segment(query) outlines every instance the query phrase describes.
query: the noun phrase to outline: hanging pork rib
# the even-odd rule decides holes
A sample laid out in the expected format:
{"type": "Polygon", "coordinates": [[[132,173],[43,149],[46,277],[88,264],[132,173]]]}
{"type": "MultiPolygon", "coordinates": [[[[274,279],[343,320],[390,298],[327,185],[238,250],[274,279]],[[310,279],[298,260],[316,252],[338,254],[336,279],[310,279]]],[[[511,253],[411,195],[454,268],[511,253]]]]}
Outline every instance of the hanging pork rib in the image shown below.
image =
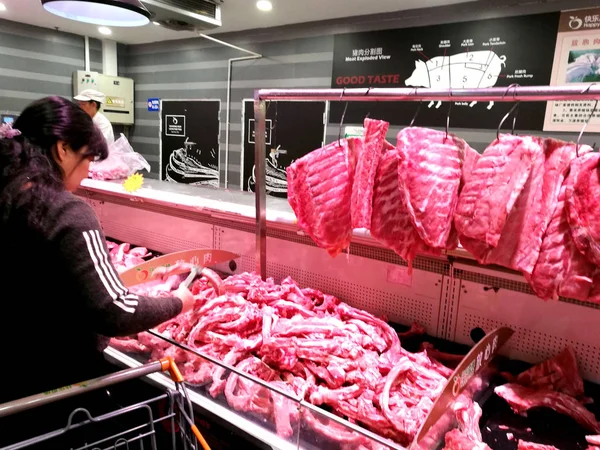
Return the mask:
{"type": "Polygon", "coordinates": [[[398,168],[399,186],[412,222],[422,240],[430,247],[441,249],[455,249],[458,244],[456,234],[452,232],[454,212],[457,204],[465,160],[468,159],[467,166],[472,166],[478,155],[464,140],[443,131],[414,127],[407,127],[398,133],[398,149],[401,154],[402,163],[398,168]]]}
{"type": "Polygon", "coordinates": [[[531,276],[525,275],[535,293],[543,299],[556,299],[560,296],[584,301],[593,299],[594,293],[593,288],[598,269],[596,265],[588,261],[578,250],[572,238],[567,213],[566,200],[572,192],[576,175],[580,167],[589,156],[573,159],[571,163],[571,169],[561,188],[556,206],[542,242],[537,262],[531,276]]]}
{"type": "MultiPolygon", "coordinates": [[[[474,243],[468,239],[464,239],[463,246],[472,252],[479,262],[483,264],[494,264],[520,271],[526,274],[531,274],[538,258],[543,238],[557,203],[560,190],[572,160],[576,157],[576,147],[575,143],[569,143],[552,139],[536,139],[540,144],[541,151],[534,157],[533,164],[527,182],[506,219],[497,247],[493,247],[481,242],[474,243]]],[[[582,147],[581,152],[590,151],[589,147],[582,147]]]]}
{"type": "MultiPolygon", "coordinates": [[[[572,192],[567,199],[568,218],[574,243],[580,252],[592,263],[600,265],[600,209],[598,201],[600,197],[600,153],[594,153],[583,156],[580,165],[574,166],[574,184],[572,192]]],[[[579,152],[581,156],[582,149],[587,146],[582,146],[579,152]]]]}
{"type": "Polygon", "coordinates": [[[375,120],[367,118],[364,122],[364,131],[363,144],[357,156],[356,169],[352,194],[352,228],[370,228],[372,212],[373,186],[378,164],[384,148],[389,149],[391,145],[385,141],[386,135],[389,127],[389,123],[379,120],[375,120]]]}
{"type": "Polygon", "coordinates": [[[297,160],[287,168],[288,186],[288,200],[294,211],[299,225],[313,240],[320,247],[326,249],[331,256],[335,256],[348,247],[350,243],[352,234],[351,215],[351,198],[355,167],[355,147],[361,145],[361,141],[358,137],[336,141],[297,160]]]}
{"type": "Polygon", "coordinates": [[[463,245],[467,247],[463,241],[463,237],[486,244],[492,247],[497,247],[507,218],[524,187],[529,177],[535,157],[543,151],[538,140],[528,137],[508,135],[503,135],[489,146],[477,162],[469,180],[460,194],[454,220],[463,245]]]}
{"type": "Polygon", "coordinates": [[[417,253],[430,253],[434,251],[426,246],[413,225],[402,197],[402,192],[399,188],[398,175],[398,168],[404,157],[396,148],[385,152],[382,156],[377,169],[374,185],[372,214],[370,232],[375,239],[394,251],[410,265],[417,253]]]}

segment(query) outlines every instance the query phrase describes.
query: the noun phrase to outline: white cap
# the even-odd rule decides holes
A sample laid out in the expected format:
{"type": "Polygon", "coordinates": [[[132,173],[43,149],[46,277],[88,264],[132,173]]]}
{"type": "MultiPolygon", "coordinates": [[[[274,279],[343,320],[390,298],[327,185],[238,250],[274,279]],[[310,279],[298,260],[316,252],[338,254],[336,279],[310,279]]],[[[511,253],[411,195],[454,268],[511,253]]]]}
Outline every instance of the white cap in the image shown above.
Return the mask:
{"type": "Polygon", "coordinates": [[[87,89],[83,91],[78,95],[73,98],[78,101],[95,101],[104,104],[105,102],[105,95],[98,91],[91,89],[87,89]]]}

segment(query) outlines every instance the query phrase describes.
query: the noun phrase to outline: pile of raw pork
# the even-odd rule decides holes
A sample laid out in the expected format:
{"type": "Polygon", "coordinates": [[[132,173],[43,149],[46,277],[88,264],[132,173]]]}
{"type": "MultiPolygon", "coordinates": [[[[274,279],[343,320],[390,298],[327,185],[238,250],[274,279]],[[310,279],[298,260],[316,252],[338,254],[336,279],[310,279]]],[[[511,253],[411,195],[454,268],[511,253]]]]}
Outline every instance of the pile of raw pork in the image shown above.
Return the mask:
{"type": "Polygon", "coordinates": [[[113,264],[118,273],[122,273],[130,268],[134,267],[143,263],[153,255],[147,250],[149,249],[142,247],[134,247],[133,249],[129,243],[118,244],[111,241],[107,241],[108,248],[110,257],[113,264]]]}
{"type": "MultiPolygon", "coordinates": [[[[301,289],[290,277],[278,284],[248,273],[231,276],[224,281],[215,273],[205,269],[204,276],[194,282],[191,288],[197,302],[194,309],[159,326],[157,332],[264,380],[292,396],[324,407],[338,415],[403,445],[411,443],[452,372],[425,352],[411,353],[401,347],[399,334],[384,321],[366,312],[353,308],[334,297],[310,288],[301,289]]],[[[327,441],[337,443],[343,449],[376,450],[383,449],[364,437],[310,411],[299,411],[294,402],[192,354],[148,333],[141,333],[133,337],[111,340],[111,346],[124,351],[148,354],[152,360],[171,355],[181,368],[187,383],[205,385],[212,397],[224,396],[229,405],[236,410],[270,419],[279,435],[289,439],[303,422],[327,441]]],[[[164,280],[157,280],[132,288],[136,293],[162,296],[177,288],[184,276],[173,275],[164,280]]],[[[478,414],[477,406],[467,398],[462,408],[470,417],[478,414]]],[[[412,332],[423,333],[415,325],[412,332]]],[[[123,255],[117,251],[112,257],[123,255]]]]}
{"type": "Polygon", "coordinates": [[[480,155],[462,139],[442,131],[413,127],[404,128],[398,135],[396,147],[385,140],[389,123],[366,118],[364,137],[341,139],[296,160],[288,169],[288,198],[300,226],[317,244],[334,256],[349,247],[353,229],[366,228],[376,240],[394,251],[410,264],[416,254],[440,255],[444,250],[454,250],[460,244],[482,264],[495,264],[522,272],[536,294],[543,299],[556,299],[560,296],[586,301],[600,302],[600,164],[600,156],[588,146],[529,136],[501,135],[480,155]]]}
{"type": "MultiPolygon", "coordinates": [[[[281,391],[324,407],[338,415],[403,445],[410,444],[452,372],[433,358],[457,363],[461,357],[436,351],[430,344],[422,345],[426,352],[409,353],[400,346],[400,338],[425,332],[415,323],[409,332],[399,335],[384,321],[314,289],[301,289],[290,277],[278,284],[247,273],[232,276],[223,281],[218,274],[206,269],[191,288],[197,303],[193,310],[159,326],[160,333],[270,383],[281,391]]],[[[119,350],[148,355],[152,360],[171,355],[179,365],[188,383],[205,386],[213,397],[224,397],[233,409],[270,419],[281,436],[289,439],[303,423],[321,437],[345,450],[384,450],[381,446],[321,416],[305,410],[299,412],[294,402],[147,333],[132,337],[111,340],[111,345],[119,350]]],[[[534,408],[549,408],[571,417],[589,431],[600,433],[600,424],[585,405],[592,401],[585,396],[574,350],[567,347],[561,354],[530,369],[494,390],[520,415],[534,408]]],[[[483,442],[479,425],[483,410],[464,393],[454,403],[450,418],[456,427],[444,436],[446,450],[471,449],[490,450],[483,442]]],[[[152,255],[145,248],[109,242],[111,261],[122,271],[152,255]]],[[[136,293],[154,296],[169,296],[179,285],[186,275],[173,275],[134,287],[136,293]]],[[[553,447],[520,440],[519,448],[525,450],[557,450],[553,447]]],[[[600,436],[588,436],[589,450],[597,450],[600,436]]],[[[440,438],[433,432],[418,448],[425,448],[440,438]]],[[[440,429],[444,431],[454,426],[443,422],[440,429]]]]}

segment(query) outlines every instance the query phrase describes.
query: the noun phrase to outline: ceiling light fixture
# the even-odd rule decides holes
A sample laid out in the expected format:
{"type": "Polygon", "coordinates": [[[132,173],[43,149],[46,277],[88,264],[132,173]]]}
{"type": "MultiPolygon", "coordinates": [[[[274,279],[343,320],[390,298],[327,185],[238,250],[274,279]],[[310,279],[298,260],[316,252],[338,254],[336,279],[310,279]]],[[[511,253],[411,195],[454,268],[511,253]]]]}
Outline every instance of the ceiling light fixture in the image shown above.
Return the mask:
{"type": "Polygon", "coordinates": [[[142,26],[148,24],[151,14],[143,5],[139,0],[41,0],[42,5],[46,11],[64,18],[97,25],[129,27],[142,26]]]}
{"type": "Polygon", "coordinates": [[[268,0],[259,0],[258,2],[257,0],[256,7],[260,10],[266,12],[271,11],[273,7],[272,3],[268,0]]]}
{"type": "Polygon", "coordinates": [[[0,3],[0,12],[6,11],[7,10],[6,6],[2,3],[0,3]]]}
{"type": "Polygon", "coordinates": [[[152,23],[157,26],[160,26],[161,24],[159,22],[153,21],[152,23]]]}
{"type": "Polygon", "coordinates": [[[110,35],[112,34],[112,30],[111,29],[107,27],[102,26],[98,28],[98,30],[101,34],[106,35],[110,35]]]}

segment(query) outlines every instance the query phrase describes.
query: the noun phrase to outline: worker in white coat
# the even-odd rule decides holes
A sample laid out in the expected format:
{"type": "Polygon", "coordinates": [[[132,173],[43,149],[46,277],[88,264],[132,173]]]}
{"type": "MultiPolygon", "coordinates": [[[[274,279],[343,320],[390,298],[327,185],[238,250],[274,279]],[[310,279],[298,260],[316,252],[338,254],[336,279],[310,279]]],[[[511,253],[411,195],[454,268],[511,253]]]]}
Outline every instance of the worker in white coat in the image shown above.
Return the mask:
{"type": "Polygon", "coordinates": [[[92,89],[88,89],[83,91],[78,95],[73,98],[78,102],[80,107],[92,118],[95,125],[99,128],[103,135],[108,146],[114,143],[114,134],[111,122],[109,120],[106,116],[99,111],[101,107],[105,102],[106,98],[104,94],[98,91],[92,89]]]}

